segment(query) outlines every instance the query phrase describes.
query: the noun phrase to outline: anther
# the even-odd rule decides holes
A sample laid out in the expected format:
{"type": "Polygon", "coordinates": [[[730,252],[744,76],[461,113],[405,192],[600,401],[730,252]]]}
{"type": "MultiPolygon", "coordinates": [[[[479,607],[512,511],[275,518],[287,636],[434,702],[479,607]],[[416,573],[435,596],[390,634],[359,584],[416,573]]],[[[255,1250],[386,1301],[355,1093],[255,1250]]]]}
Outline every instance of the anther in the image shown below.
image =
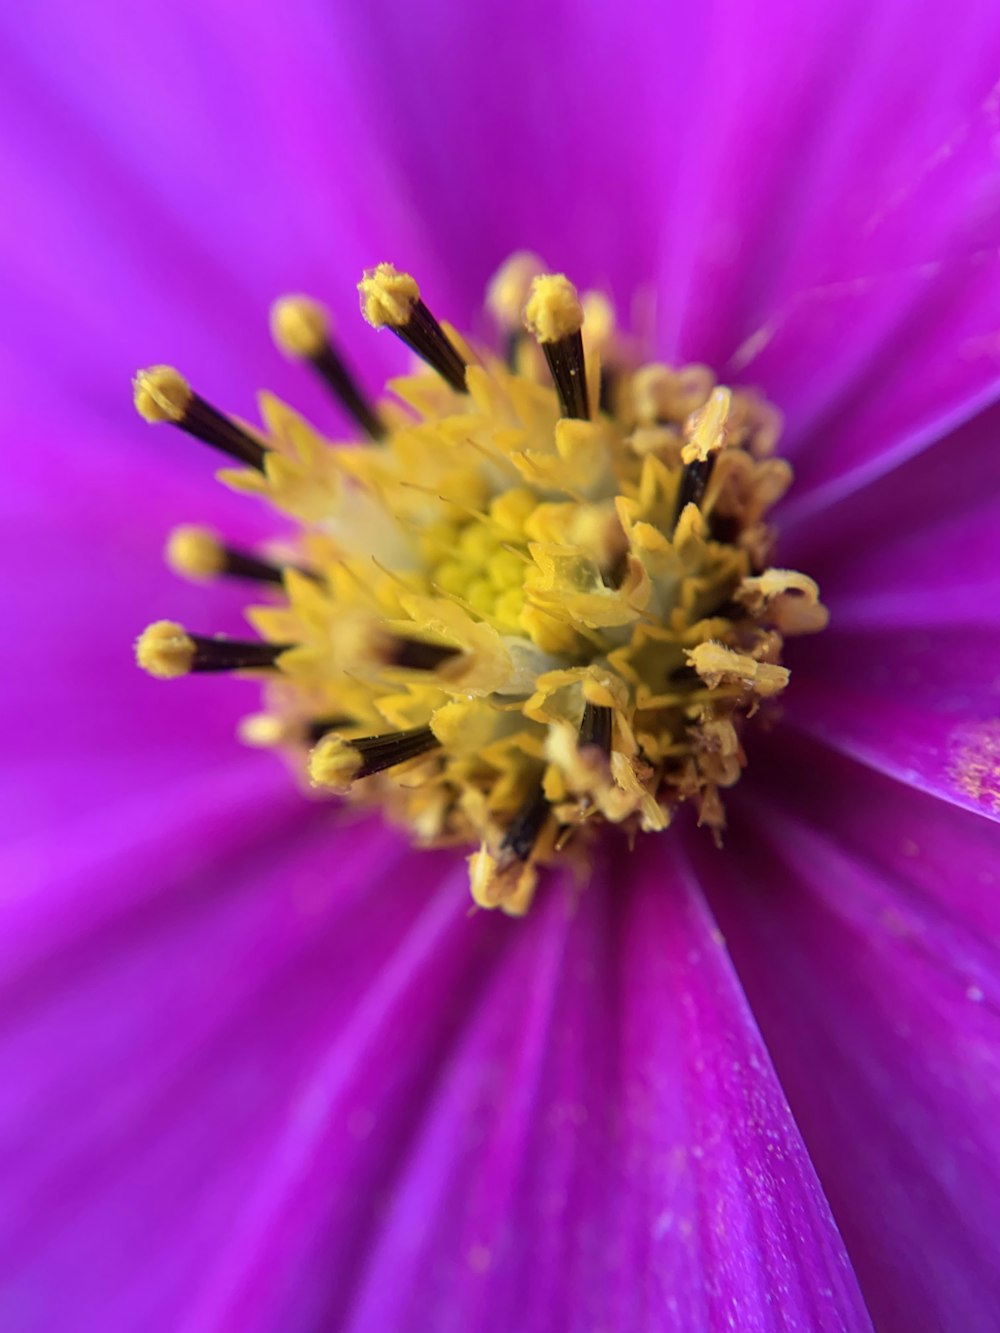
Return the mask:
{"type": "Polygon", "coordinates": [[[564,275],[543,275],[534,279],[524,314],[525,325],[539,343],[546,358],[555,386],[563,417],[587,420],[590,414],[582,335],[583,309],[574,286],[564,275]]]}
{"type": "Polygon", "coordinates": [[[287,296],[275,302],[271,311],[271,331],[276,345],[290,358],[307,362],[366,433],[374,440],[385,436],[385,428],[331,341],[329,320],[324,308],[303,296],[287,296]]]}
{"type": "Polygon", "coordinates": [[[486,295],[486,306],[506,339],[506,357],[508,365],[512,370],[516,369],[518,347],[524,335],[523,319],[524,309],[530,295],[532,283],[535,277],[545,272],[546,264],[536,255],[526,250],[514,254],[500,267],[489,284],[486,295]]]}
{"type": "Polygon", "coordinates": [[[221,576],[243,579],[248,581],[281,584],[283,580],[283,571],[280,567],[241,550],[225,544],[210,529],[194,526],[182,526],[172,532],[167,543],[166,558],[169,565],[177,573],[188,578],[205,581],[221,576]]]}
{"type": "Polygon", "coordinates": [[[339,735],[326,735],[313,749],[309,762],[309,775],[314,784],[342,792],[347,791],[353,782],[417,758],[440,745],[430,727],[422,726],[410,730],[348,740],[339,735]]]}
{"type": "Polygon", "coordinates": [[[358,286],[363,317],[375,328],[388,327],[408,346],[434,369],[458,392],[466,392],[466,363],[434,316],[421,299],[418,285],[412,276],[398,271],[392,264],[382,263],[373,269],[366,270],[358,286]]]}
{"type": "Polygon", "coordinates": [[[610,755],[611,749],[613,712],[611,708],[586,701],[579,731],[579,747],[595,747],[605,756],[610,755]]]}
{"type": "Polygon", "coordinates": [[[171,367],[160,366],[139,371],[133,381],[134,401],[137,411],[147,421],[152,423],[167,422],[239,461],[260,471],[264,470],[265,447],[247,431],[225,416],[194,392],[181,374],[171,367]]]}
{"type": "Polygon", "coordinates": [[[214,672],[269,668],[274,667],[279,657],[293,645],[237,640],[222,637],[214,638],[190,634],[175,622],[159,621],[148,627],[139,638],[136,645],[136,655],[139,666],[153,676],[163,679],[171,679],[195,672],[214,672]]]}

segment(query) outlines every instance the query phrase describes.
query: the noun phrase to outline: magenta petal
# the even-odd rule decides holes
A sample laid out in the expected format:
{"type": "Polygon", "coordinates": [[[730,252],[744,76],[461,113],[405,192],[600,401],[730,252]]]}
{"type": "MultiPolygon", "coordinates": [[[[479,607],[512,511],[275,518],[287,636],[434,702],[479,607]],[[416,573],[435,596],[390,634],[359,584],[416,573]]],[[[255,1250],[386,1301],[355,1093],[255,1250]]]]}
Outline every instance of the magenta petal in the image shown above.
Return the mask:
{"type": "Polygon", "coordinates": [[[934,1328],[993,1333],[1000,1297],[995,1237],[1000,1223],[1000,1150],[995,1127],[1000,1089],[1000,834],[995,825],[915,792],[807,743],[773,742],[758,757],[760,798],[739,802],[723,857],[697,844],[694,859],[711,886],[711,898],[840,1225],[878,1328],[888,1333],[934,1328]]]}
{"type": "Polygon", "coordinates": [[[402,946],[298,1095],[307,1104],[261,1165],[261,1181],[202,1314],[209,1326],[314,1326],[360,1333],[395,1328],[442,1330],[658,1329],[867,1329],[869,1324],[827,1210],[716,931],[696,889],[672,875],[659,847],[636,854],[628,886],[601,876],[567,916],[567,899],[552,886],[523,924],[478,919],[402,946]],[[488,937],[492,962],[472,984],[467,966],[488,937]],[[428,1044],[443,1023],[451,1035],[446,1046],[428,1044]],[[457,990],[455,968],[461,958],[465,983],[457,990]]]}
{"type": "Polygon", "coordinates": [[[1000,629],[991,625],[967,630],[947,627],[913,631],[839,633],[832,628],[818,638],[795,645],[793,686],[788,690],[787,719],[793,727],[828,742],[832,747],[900,780],[997,820],[1000,814],[1000,629]]]}
{"type": "Polygon", "coordinates": [[[921,6],[919,23],[904,0],[872,5],[772,5],[765,15],[751,5],[726,11],[702,54],[698,76],[706,94],[683,106],[685,151],[682,176],[670,183],[670,198],[684,200],[659,280],[667,345],[761,384],[788,415],[788,443],[800,468],[797,508],[815,513],[839,493],[928,442],[997,394],[995,314],[1000,286],[1000,183],[996,155],[1000,28],[989,0],[957,7],[944,0],[921,6]]]}
{"type": "Polygon", "coordinates": [[[996,622],[1000,587],[1000,407],[992,407],[881,478],[801,523],[781,521],[781,561],[808,570],[818,579],[832,613],[834,630],[986,625],[996,622]]]}

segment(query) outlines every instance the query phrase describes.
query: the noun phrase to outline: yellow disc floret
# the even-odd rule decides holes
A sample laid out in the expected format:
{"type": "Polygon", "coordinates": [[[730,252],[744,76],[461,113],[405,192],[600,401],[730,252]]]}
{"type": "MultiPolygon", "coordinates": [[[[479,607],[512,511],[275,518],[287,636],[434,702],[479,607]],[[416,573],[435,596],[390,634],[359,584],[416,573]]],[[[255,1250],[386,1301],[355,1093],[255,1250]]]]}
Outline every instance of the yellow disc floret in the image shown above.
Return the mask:
{"type": "Polygon", "coordinates": [[[370,404],[336,359],[323,310],[303,297],[275,305],[271,325],[282,350],[318,368],[370,437],[364,444],[331,445],[282,404],[264,400],[265,428],[257,434],[208,407],[177,373],[160,366],[137,377],[136,406],[149,421],[170,420],[250,465],[223,478],[265,499],[299,523],[299,534],[278,559],[235,550],[204,529],[180,528],[169,541],[169,560],[184,575],[253,578],[267,591],[248,612],[258,641],[205,639],[167,621],[150,626],[136,646],[140,666],[162,678],[198,671],[247,670],[265,674],[265,710],[246,720],[241,733],[249,745],[286,747],[312,785],[382,809],[420,845],[471,844],[470,885],[475,904],[518,915],[527,910],[546,864],[578,858],[598,827],[617,824],[628,834],[663,831],[685,804],[719,837],[724,824],[723,795],[746,765],[744,722],[789,683],[782,655],[785,636],[823,629],[827,616],[811,578],[770,564],[773,537],[766,514],[792,479],[787,464],[770,456],[778,428],[775,410],[747,390],[718,386],[707,367],[637,364],[608,303],[520,254],[496,277],[488,303],[507,340],[505,360],[473,349],[430,313],[413,278],[384,263],[366,273],[360,285],[363,314],[372,325],[392,328],[429,366],[392,384],[396,400],[370,404]]]}

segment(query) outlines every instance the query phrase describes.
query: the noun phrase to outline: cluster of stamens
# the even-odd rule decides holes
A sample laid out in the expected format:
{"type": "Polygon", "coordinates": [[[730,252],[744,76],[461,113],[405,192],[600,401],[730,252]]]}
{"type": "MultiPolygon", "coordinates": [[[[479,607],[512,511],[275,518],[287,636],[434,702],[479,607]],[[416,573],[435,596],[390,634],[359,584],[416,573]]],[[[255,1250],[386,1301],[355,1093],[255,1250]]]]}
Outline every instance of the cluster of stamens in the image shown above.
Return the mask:
{"type": "Polygon", "coordinates": [[[780,425],[775,409],[750,392],[719,387],[706,367],[634,363],[609,306],[522,254],[503,267],[491,287],[488,302],[505,341],[505,359],[473,348],[428,310],[412,277],[382,263],[358,284],[367,322],[392,329],[427,366],[389,384],[394,397],[369,403],[334,345],[323,309],[301,297],[279,301],[271,314],[275,339],[285,353],[309,364],[358,423],[365,442],[331,445],[280,401],[261,395],[261,429],[240,424],[209,405],[172,368],[153,367],[135,378],[135,406],[148,421],[168,421],[229,455],[240,465],[219,474],[224,483],[267,500],[302,525],[294,550],[279,554],[238,551],[203,529],[178,528],[167,547],[170,563],[185,576],[251,579],[268,593],[247,615],[258,637],[247,641],[197,635],[165,620],[152,625],[137,642],[139,665],[160,678],[209,671],[248,671],[264,678],[266,710],[245,720],[241,734],[250,744],[282,746],[316,785],[381,808],[421,845],[479,844],[470,858],[471,893],[478,904],[520,915],[530,905],[540,866],[575,857],[599,824],[618,824],[628,833],[663,830],[685,802],[718,837],[725,822],[720,792],[736,783],[744,764],[742,721],[788,683],[781,657],[784,636],[821,630],[827,617],[809,577],[769,566],[773,538],[765,515],[792,480],[789,465],[771,456],[780,425]]]}

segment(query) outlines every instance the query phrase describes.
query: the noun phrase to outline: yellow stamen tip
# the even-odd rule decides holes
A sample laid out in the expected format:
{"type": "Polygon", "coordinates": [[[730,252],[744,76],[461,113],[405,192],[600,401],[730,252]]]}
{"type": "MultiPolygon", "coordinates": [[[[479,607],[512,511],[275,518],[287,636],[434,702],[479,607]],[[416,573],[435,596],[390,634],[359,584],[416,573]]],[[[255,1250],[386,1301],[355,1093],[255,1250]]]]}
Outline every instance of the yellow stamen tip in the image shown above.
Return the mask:
{"type": "Polygon", "coordinates": [[[167,564],[177,573],[185,577],[200,580],[210,579],[222,572],[225,566],[225,549],[214,533],[205,528],[194,526],[182,526],[171,532],[166,549],[167,564]]]}
{"type": "Polygon", "coordinates": [[[337,735],[330,735],[323,738],[310,753],[308,765],[309,776],[313,785],[328,788],[344,794],[349,788],[363,765],[363,758],[360,752],[347,741],[337,735]]]}
{"type": "Polygon", "coordinates": [[[525,306],[528,300],[534,279],[544,272],[546,265],[538,256],[528,251],[520,251],[511,256],[498,270],[487,288],[486,306],[503,329],[516,329],[521,326],[525,306]]]}
{"type": "Polygon", "coordinates": [[[197,646],[180,625],[169,621],[160,621],[152,624],[141,634],[136,644],[136,658],[139,666],[149,674],[160,679],[173,679],[187,674],[191,670],[197,646]]]}
{"type": "Polygon", "coordinates": [[[562,274],[536,276],[531,285],[530,295],[524,311],[524,326],[542,343],[553,343],[577,333],[583,325],[583,308],[574,285],[562,274]]]}
{"type": "Polygon", "coordinates": [[[420,299],[419,286],[412,276],[396,269],[391,263],[381,263],[373,269],[366,270],[358,287],[361,299],[361,311],[367,322],[377,329],[386,326],[397,328],[403,327],[409,322],[414,307],[420,299]]]}
{"type": "Polygon", "coordinates": [[[254,748],[272,748],[286,743],[289,738],[289,730],[287,724],[273,714],[260,713],[249,715],[241,719],[238,725],[238,736],[243,743],[254,748]]]}
{"type": "Polygon", "coordinates": [[[164,421],[180,423],[187,413],[193,394],[188,382],[176,369],[165,365],[138,371],[133,381],[134,403],[139,415],[152,424],[164,421]]]}
{"type": "Polygon", "coordinates": [[[316,357],[328,345],[330,329],[328,317],[322,306],[304,296],[287,296],[279,299],[272,306],[270,316],[270,328],[275,343],[281,351],[291,358],[308,360],[316,357]]]}

